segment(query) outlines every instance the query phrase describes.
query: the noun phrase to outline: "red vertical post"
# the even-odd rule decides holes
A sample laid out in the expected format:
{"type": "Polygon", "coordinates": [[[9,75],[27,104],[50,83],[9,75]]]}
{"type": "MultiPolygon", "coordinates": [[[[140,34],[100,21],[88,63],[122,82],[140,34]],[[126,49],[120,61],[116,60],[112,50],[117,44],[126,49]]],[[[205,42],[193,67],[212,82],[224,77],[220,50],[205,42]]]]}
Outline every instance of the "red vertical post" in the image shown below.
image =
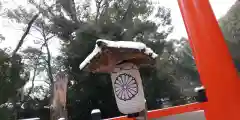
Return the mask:
{"type": "Polygon", "coordinates": [[[199,71],[202,83],[206,89],[206,93],[208,98],[208,103],[207,101],[205,112],[207,120],[240,120],[240,94],[238,88],[240,89],[238,76],[231,57],[216,19],[212,10],[210,4],[208,0],[178,0],[179,5],[184,21],[188,34],[191,44],[196,62],[197,67],[199,71]]]}

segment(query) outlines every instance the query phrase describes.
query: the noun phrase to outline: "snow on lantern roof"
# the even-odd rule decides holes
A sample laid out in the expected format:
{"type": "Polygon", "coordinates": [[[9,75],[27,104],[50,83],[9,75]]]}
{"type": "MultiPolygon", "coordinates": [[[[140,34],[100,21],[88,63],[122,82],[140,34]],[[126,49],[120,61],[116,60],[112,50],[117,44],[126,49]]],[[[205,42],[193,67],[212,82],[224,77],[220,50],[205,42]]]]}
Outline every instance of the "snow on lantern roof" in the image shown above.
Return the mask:
{"type": "MultiPolygon", "coordinates": [[[[128,52],[129,53],[135,51],[135,55],[137,53],[142,53],[147,56],[151,58],[151,59],[155,59],[158,55],[150,48],[145,45],[145,44],[140,42],[126,41],[113,41],[101,39],[98,39],[96,42],[95,48],[94,49],[79,66],[80,70],[84,69],[89,64],[91,64],[92,60],[96,58],[99,54],[103,54],[104,50],[106,50],[106,48],[110,51],[120,51],[120,49],[124,50],[125,49],[125,51],[118,52],[116,53],[112,52],[112,53],[117,54],[125,54],[127,52],[126,50],[128,50],[128,52]],[[129,51],[129,50],[133,50],[131,51],[129,51]],[[119,50],[116,50],[117,49],[119,50]]],[[[105,53],[105,57],[109,55],[106,55],[111,53],[105,53]]],[[[134,58],[138,59],[137,57],[134,58]]],[[[131,56],[130,54],[129,56],[131,56]]],[[[122,58],[123,60],[123,57],[122,58]]]]}

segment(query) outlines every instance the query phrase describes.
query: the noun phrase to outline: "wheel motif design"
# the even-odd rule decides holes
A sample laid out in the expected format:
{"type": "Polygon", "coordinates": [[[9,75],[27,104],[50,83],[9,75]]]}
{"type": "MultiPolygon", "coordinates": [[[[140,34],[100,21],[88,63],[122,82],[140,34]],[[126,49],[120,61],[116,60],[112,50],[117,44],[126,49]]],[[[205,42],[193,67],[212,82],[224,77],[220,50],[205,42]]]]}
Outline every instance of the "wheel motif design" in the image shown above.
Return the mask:
{"type": "Polygon", "coordinates": [[[121,74],[117,76],[115,81],[114,84],[114,88],[116,96],[121,100],[128,101],[126,100],[130,100],[137,95],[138,91],[138,85],[136,79],[132,76],[128,74],[124,73],[122,74],[121,74]]]}

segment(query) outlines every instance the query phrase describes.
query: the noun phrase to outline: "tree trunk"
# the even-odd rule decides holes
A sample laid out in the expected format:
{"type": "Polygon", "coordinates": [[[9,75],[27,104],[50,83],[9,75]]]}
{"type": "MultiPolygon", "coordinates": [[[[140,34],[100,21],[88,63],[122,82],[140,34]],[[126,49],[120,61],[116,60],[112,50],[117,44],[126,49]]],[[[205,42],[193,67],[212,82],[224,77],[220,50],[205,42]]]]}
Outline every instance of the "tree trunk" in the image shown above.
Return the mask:
{"type": "Polygon", "coordinates": [[[28,34],[35,20],[38,18],[39,14],[34,15],[33,17],[28,24],[27,27],[26,31],[24,33],[18,43],[18,44],[14,50],[12,54],[12,56],[15,56],[17,52],[21,47],[23,44],[24,40],[28,34]]]}

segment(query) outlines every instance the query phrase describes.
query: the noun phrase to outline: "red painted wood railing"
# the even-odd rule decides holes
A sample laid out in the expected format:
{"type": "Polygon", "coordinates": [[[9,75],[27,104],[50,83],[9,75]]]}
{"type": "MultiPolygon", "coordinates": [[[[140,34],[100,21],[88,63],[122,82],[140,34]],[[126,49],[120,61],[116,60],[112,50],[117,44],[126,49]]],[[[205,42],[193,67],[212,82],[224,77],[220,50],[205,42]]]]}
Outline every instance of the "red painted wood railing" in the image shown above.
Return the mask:
{"type": "MultiPolygon", "coordinates": [[[[191,112],[200,110],[204,110],[204,107],[206,103],[194,103],[190,104],[184,105],[173,107],[163,109],[153,110],[148,112],[148,114],[147,114],[149,119],[158,118],[166,116],[174,115],[183,113],[187,112],[191,112]]],[[[136,120],[133,118],[128,118],[125,116],[121,116],[123,117],[119,117],[107,119],[105,120],[136,120]]]]}

